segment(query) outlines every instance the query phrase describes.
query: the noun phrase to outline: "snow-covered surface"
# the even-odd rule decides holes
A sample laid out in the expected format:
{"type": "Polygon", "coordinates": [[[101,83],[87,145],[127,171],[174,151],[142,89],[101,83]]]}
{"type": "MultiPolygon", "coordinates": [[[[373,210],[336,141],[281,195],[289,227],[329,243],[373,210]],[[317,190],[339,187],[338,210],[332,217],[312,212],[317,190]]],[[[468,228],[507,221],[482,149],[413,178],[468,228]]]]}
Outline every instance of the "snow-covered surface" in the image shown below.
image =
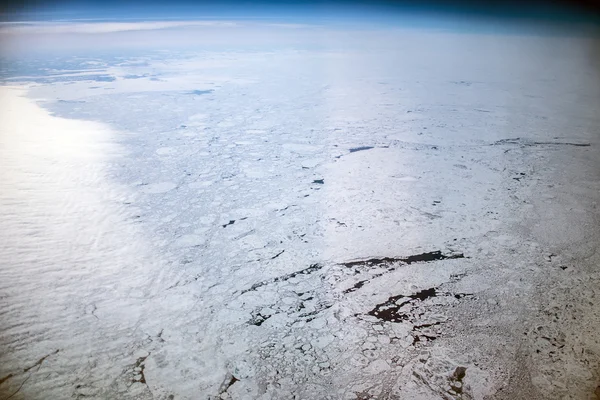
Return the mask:
{"type": "Polygon", "coordinates": [[[511,36],[413,32],[374,32],[378,45],[368,49],[334,31],[323,49],[306,46],[267,50],[161,52],[139,56],[79,57],[39,64],[54,67],[8,77],[0,98],[0,393],[5,399],[208,399],[485,399],[591,399],[600,378],[599,231],[600,162],[597,158],[600,94],[593,63],[595,41],[583,38],[511,36]]]}

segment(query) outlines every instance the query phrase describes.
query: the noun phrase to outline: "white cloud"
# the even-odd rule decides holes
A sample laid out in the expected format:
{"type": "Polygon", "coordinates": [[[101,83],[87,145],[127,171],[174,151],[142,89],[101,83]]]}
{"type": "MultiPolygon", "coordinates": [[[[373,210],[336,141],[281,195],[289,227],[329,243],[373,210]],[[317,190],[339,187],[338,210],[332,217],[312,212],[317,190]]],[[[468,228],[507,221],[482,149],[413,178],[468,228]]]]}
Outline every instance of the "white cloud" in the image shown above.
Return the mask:
{"type": "Polygon", "coordinates": [[[45,34],[68,33],[81,33],[86,34],[105,33],[146,30],[153,30],[182,27],[204,26],[227,27],[237,26],[239,23],[228,21],[153,21],[151,22],[103,22],[81,23],[52,23],[48,22],[44,23],[5,23],[0,25],[0,33],[7,34],[45,34]]]}

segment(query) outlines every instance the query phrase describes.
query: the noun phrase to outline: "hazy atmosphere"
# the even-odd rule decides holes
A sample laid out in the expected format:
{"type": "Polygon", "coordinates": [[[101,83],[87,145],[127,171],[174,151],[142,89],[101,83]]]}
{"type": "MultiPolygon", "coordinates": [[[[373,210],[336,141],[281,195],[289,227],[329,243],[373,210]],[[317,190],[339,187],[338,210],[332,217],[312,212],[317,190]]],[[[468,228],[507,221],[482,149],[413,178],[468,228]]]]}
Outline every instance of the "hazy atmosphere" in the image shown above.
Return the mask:
{"type": "Polygon", "coordinates": [[[0,399],[138,399],[142,400],[251,399],[406,399],[410,400],[493,399],[600,399],[600,43],[596,24],[580,20],[513,18],[462,13],[412,13],[383,8],[367,13],[366,6],[312,9],[304,13],[264,6],[228,14],[208,7],[195,13],[120,14],[115,4],[111,13],[42,11],[5,14],[0,30],[0,399]]]}

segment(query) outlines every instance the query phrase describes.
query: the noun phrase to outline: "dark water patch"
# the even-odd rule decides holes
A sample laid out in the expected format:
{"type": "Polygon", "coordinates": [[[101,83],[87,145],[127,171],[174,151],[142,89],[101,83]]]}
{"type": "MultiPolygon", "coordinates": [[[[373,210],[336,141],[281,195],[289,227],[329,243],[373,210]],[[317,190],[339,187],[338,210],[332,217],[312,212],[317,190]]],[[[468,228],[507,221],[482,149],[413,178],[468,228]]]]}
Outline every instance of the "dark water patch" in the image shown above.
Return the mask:
{"type": "Polygon", "coordinates": [[[266,316],[259,313],[260,314],[255,315],[250,321],[248,321],[249,324],[257,326],[261,326],[266,320],[270,318],[270,316],[266,316]]]}
{"type": "Polygon", "coordinates": [[[414,294],[406,296],[404,295],[391,296],[386,302],[376,305],[374,309],[368,312],[368,314],[389,322],[401,322],[409,319],[410,314],[406,313],[399,313],[399,311],[403,306],[416,300],[423,301],[429,298],[437,297],[437,293],[436,288],[428,288],[420,291],[414,294]],[[402,299],[406,299],[399,303],[397,302],[402,299]]]}
{"type": "Polygon", "coordinates": [[[521,173],[518,174],[521,176],[513,177],[513,179],[519,181],[524,177],[525,177],[526,174],[521,172],[521,173]]]}
{"type": "MultiPolygon", "coordinates": [[[[362,287],[371,280],[363,280],[358,282],[351,287],[343,291],[345,292],[342,293],[347,294],[357,290],[362,287]]],[[[374,278],[383,275],[381,274],[377,274],[379,275],[372,278],[374,278]]]]}
{"type": "Polygon", "coordinates": [[[458,366],[455,370],[452,375],[448,380],[449,380],[450,387],[454,394],[460,395],[463,393],[463,380],[465,377],[467,368],[462,366],[458,366]]]}
{"type": "Polygon", "coordinates": [[[392,264],[400,262],[404,262],[402,258],[385,257],[383,258],[374,258],[363,260],[352,261],[340,264],[344,266],[351,268],[357,266],[378,266],[384,264],[392,264]]]}
{"type": "Polygon", "coordinates": [[[310,312],[304,313],[298,315],[298,318],[304,318],[306,322],[310,322],[316,318],[318,314],[332,307],[334,305],[332,304],[326,304],[320,303],[322,304],[317,304],[316,309],[310,312]]]}
{"type": "Polygon", "coordinates": [[[50,353],[43,357],[39,359],[36,363],[29,367],[25,368],[24,367],[24,372],[27,372],[35,367],[39,366],[49,357],[59,352],[59,349],[58,349],[51,353],[50,353]]]}
{"type": "Polygon", "coordinates": [[[219,389],[219,395],[222,395],[227,392],[232,385],[236,382],[240,380],[230,373],[227,373],[227,374],[224,380],[219,389]]]}
{"type": "Polygon", "coordinates": [[[398,313],[399,309],[405,304],[410,301],[403,302],[399,305],[395,303],[406,296],[401,295],[388,298],[386,302],[378,304],[375,308],[368,312],[368,314],[382,320],[390,322],[401,322],[409,319],[409,314],[402,314],[398,313]]]}
{"type": "Polygon", "coordinates": [[[412,345],[414,346],[418,343],[423,342],[425,341],[421,339],[425,337],[426,341],[432,341],[437,339],[437,336],[429,335],[421,333],[418,334],[413,336],[413,341],[412,345]]]}
{"type": "Polygon", "coordinates": [[[589,147],[592,145],[590,143],[582,142],[579,143],[575,142],[548,141],[540,142],[542,141],[533,141],[517,137],[518,138],[512,138],[502,139],[495,142],[491,144],[492,146],[499,145],[516,145],[524,147],[537,146],[566,146],[585,147],[589,147]]]}
{"type": "Polygon", "coordinates": [[[548,145],[561,145],[566,146],[585,147],[589,147],[592,145],[589,143],[584,143],[564,142],[533,142],[533,145],[541,145],[539,146],[548,145]]]}
{"type": "Polygon", "coordinates": [[[13,374],[8,374],[8,375],[2,378],[0,378],[0,385],[14,376],[13,374]]]}
{"type": "MultiPolygon", "coordinates": [[[[377,305],[370,311],[367,314],[388,322],[400,322],[410,320],[412,321],[420,319],[424,312],[423,308],[418,308],[418,304],[432,298],[439,297],[453,297],[456,299],[473,296],[472,294],[462,293],[456,293],[438,292],[437,288],[428,288],[415,293],[411,295],[400,295],[389,297],[388,300],[377,305]],[[400,308],[408,304],[412,306],[404,312],[400,312],[400,308]]],[[[413,330],[417,331],[421,334],[420,330],[433,326],[441,324],[441,322],[436,322],[432,323],[427,323],[414,326],[413,330]]]]}
{"type": "Polygon", "coordinates": [[[301,301],[291,308],[285,307],[278,301],[274,303],[265,306],[272,311],[265,313],[265,307],[259,307],[252,312],[252,317],[247,323],[251,325],[260,326],[271,317],[284,313],[291,317],[295,321],[303,320],[308,322],[316,318],[319,314],[333,306],[333,303],[327,302],[322,302],[315,299],[309,291],[305,293],[295,293],[300,297],[301,301]],[[308,311],[307,306],[309,306],[312,310],[308,311]]]}
{"type": "Polygon", "coordinates": [[[241,294],[248,293],[246,292],[254,291],[260,287],[274,283],[286,281],[300,275],[307,275],[319,270],[324,266],[321,264],[313,264],[309,266],[309,267],[299,271],[294,272],[268,280],[262,281],[254,284],[249,288],[242,291],[241,294]]]}
{"type": "Polygon", "coordinates": [[[233,220],[231,220],[227,223],[222,225],[223,228],[225,228],[230,225],[232,225],[237,221],[233,220]]]}
{"type": "Polygon", "coordinates": [[[270,258],[272,260],[277,258],[286,251],[284,250],[281,251],[275,255],[270,258]]]}
{"type": "Polygon", "coordinates": [[[466,367],[464,367],[460,366],[456,368],[453,374],[453,378],[458,381],[462,381],[466,375],[466,367]]]}
{"type": "Polygon", "coordinates": [[[438,322],[422,324],[420,325],[414,325],[413,327],[413,331],[417,331],[421,329],[428,328],[434,326],[440,325],[443,322],[439,322],[438,320],[438,322]]]}
{"type": "Polygon", "coordinates": [[[149,357],[147,356],[143,357],[138,358],[134,366],[134,372],[138,367],[139,369],[138,373],[139,375],[139,379],[134,379],[133,382],[141,383],[146,384],[146,379],[144,374],[145,366],[144,362],[149,357]]]}
{"type": "Polygon", "coordinates": [[[444,255],[441,251],[437,251],[424,253],[410,256],[404,259],[404,263],[411,264],[417,262],[428,262],[440,260],[449,259],[464,258],[463,253],[450,255],[444,255]]]}
{"type": "Polygon", "coordinates": [[[375,148],[372,146],[358,146],[360,147],[351,148],[349,149],[350,153],[352,153],[356,152],[369,150],[375,148]]]}
{"type": "Polygon", "coordinates": [[[439,251],[428,252],[404,257],[394,257],[374,258],[363,260],[352,261],[340,264],[346,267],[365,266],[379,266],[383,264],[392,264],[399,263],[408,265],[419,262],[429,262],[448,259],[453,259],[464,258],[464,255],[461,253],[446,255],[439,251]]]}
{"type": "Polygon", "coordinates": [[[429,298],[437,297],[437,293],[436,288],[428,288],[430,289],[425,289],[418,292],[412,295],[408,296],[410,299],[423,301],[429,298]]]}

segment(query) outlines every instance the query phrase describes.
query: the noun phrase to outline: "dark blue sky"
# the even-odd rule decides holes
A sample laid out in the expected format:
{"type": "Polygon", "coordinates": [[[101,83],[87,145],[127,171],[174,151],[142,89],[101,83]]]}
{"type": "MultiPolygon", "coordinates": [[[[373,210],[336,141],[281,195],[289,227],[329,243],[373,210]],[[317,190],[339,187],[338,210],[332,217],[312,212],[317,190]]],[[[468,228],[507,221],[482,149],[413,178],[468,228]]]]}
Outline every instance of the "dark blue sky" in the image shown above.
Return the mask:
{"type": "Polygon", "coordinates": [[[273,19],[289,21],[308,22],[321,19],[345,21],[373,19],[384,21],[410,15],[488,18],[499,20],[565,22],[598,22],[597,9],[581,7],[586,3],[579,3],[577,7],[567,6],[565,2],[549,1],[479,1],[385,1],[381,0],[363,1],[318,0],[256,1],[233,0],[213,1],[174,0],[170,1],[110,0],[84,0],[58,1],[23,0],[6,3],[3,7],[2,20],[54,20],[77,19],[115,20],[138,19],[142,20],[155,19],[196,19],[213,18],[234,19],[238,18],[259,19],[273,19]]]}

